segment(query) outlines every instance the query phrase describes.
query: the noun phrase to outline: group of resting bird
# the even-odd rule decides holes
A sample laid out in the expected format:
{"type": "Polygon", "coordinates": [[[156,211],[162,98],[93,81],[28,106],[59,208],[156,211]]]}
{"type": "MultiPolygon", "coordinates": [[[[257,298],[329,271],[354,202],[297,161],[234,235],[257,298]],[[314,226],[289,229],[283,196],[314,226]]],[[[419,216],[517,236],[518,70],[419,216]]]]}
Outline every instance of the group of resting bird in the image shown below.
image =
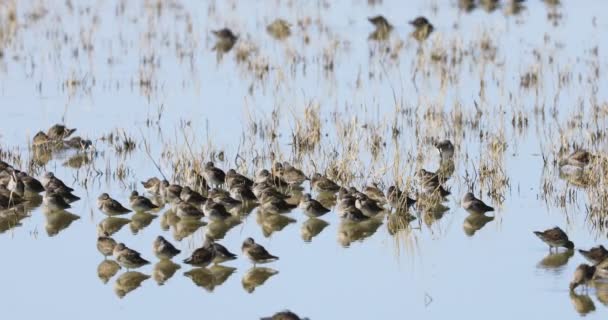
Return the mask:
{"type": "MultiPolygon", "coordinates": [[[[303,183],[309,183],[309,189],[320,197],[334,197],[335,211],[342,219],[355,223],[384,216],[382,212],[405,212],[422,199],[433,199],[442,203],[451,192],[442,185],[450,177],[421,169],[416,173],[420,189],[415,200],[395,185],[391,186],[384,193],[375,182],[360,191],[353,186],[342,186],[323,174],[315,173],[308,175],[288,162],[275,162],[270,170],[260,169],[252,179],[239,173],[233,168],[225,172],[212,162],[207,162],[200,171],[200,184],[195,186],[183,186],[153,177],[141,183],[151,199],[133,190],[129,198],[130,210],[105,192],[97,198],[97,207],[108,216],[124,215],[133,211],[140,212],[158,211],[165,204],[171,205],[179,219],[206,219],[220,221],[236,215],[242,207],[258,207],[260,212],[273,215],[280,215],[289,212],[297,207],[307,216],[316,218],[333,211],[307,193],[301,194],[303,183]],[[300,191],[301,196],[293,203],[294,191],[300,191]]],[[[73,189],[49,171],[39,180],[0,160],[0,208],[8,209],[28,201],[28,195],[44,192],[42,203],[48,211],[61,211],[70,208],[70,203],[81,199],[72,193],[73,189]]],[[[581,264],[576,270],[570,287],[573,291],[577,286],[586,284],[596,277],[604,277],[608,272],[608,251],[602,245],[588,250],[578,251],[594,265],[581,264]]],[[[120,265],[128,269],[138,268],[149,263],[140,253],[115,240],[107,233],[101,231],[97,241],[97,248],[105,257],[113,256],[120,265]]],[[[206,237],[204,244],[182,262],[198,267],[204,267],[236,259],[237,255],[210,237],[206,237]]],[[[271,262],[280,259],[249,237],[242,242],[241,251],[254,265],[271,262]]],[[[38,146],[62,143],[76,130],[60,125],[55,125],[45,133],[40,132],[34,144],[38,146]]],[[[563,230],[556,228],[534,233],[552,248],[564,247],[572,251],[574,245],[563,230]]],[[[469,192],[462,197],[461,206],[472,215],[481,215],[495,210],[469,192]]],[[[182,252],[162,236],[158,236],[153,243],[153,252],[161,260],[171,259],[182,252]]],[[[577,150],[559,162],[560,167],[569,166],[585,169],[595,157],[584,150],[577,150]]],[[[438,149],[442,163],[452,161],[454,154],[454,146],[450,140],[433,140],[432,144],[438,149]]]]}

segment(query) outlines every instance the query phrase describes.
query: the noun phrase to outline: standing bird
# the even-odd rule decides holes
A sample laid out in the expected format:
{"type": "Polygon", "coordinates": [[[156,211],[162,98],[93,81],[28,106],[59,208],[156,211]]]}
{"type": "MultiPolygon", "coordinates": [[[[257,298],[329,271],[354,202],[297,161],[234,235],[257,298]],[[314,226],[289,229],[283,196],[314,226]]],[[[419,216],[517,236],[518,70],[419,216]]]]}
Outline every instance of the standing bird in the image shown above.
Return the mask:
{"type": "Polygon", "coordinates": [[[582,149],[579,149],[559,161],[559,165],[562,166],[568,165],[583,168],[589,164],[594,157],[592,154],[587,151],[582,149]]]}
{"type": "Polygon", "coordinates": [[[608,250],[603,247],[605,246],[601,245],[600,246],[592,248],[589,250],[584,250],[580,249],[578,250],[580,254],[584,256],[587,260],[593,264],[598,264],[608,258],[608,250]]]}
{"type": "Polygon", "coordinates": [[[308,318],[300,318],[299,316],[292,312],[288,310],[284,310],[284,311],[279,312],[270,317],[264,317],[260,319],[263,320],[303,320],[308,318]]]}
{"type": "Polygon", "coordinates": [[[169,260],[180,253],[181,251],[163,237],[162,236],[158,236],[153,243],[153,250],[155,254],[159,259],[164,260],[169,260]]]}
{"type": "Polygon", "coordinates": [[[494,211],[494,208],[485,204],[482,200],[478,199],[471,192],[467,192],[464,196],[462,200],[462,207],[466,210],[471,213],[480,214],[484,214],[485,212],[489,212],[494,211]]]}
{"type": "Polygon", "coordinates": [[[444,139],[446,140],[435,141],[433,145],[437,148],[440,153],[440,157],[445,160],[450,159],[453,157],[454,153],[454,146],[450,140],[444,139]]]}
{"type": "Polygon", "coordinates": [[[420,16],[408,23],[416,28],[412,33],[413,37],[420,42],[427,39],[434,30],[434,26],[428,21],[428,19],[422,16],[420,16]]]}
{"type": "Polygon", "coordinates": [[[209,184],[214,186],[217,187],[224,184],[225,180],[225,172],[220,169],[216,167],[215,167],[213,162],[207,162],[204,167],[203,171],[203,175],[206,180],[209,184]]]}
{"type": "Polygon", "coordinates": [[[369,22],[375,26],[375,30],[370,34],[369,39],[381,41],[388,39],[390,33],[393,29],[393,27],[384,16],[379,15],[372,17],[368,18],[369,22]]]}
{"type": "Polygon", "coordinates": [[[572,280],[569,285],[570,291],[573,291],[577,286],[582,285],[586,286],[588,282],[592,280],[594,275],[596,271],[596,266],[590,266],[586,264],[580,264],[576,269],[572,280]]]}
{"type": "Polygon", "coordinates": [[[391,206],[396,209],[399,210],[407,209],[416,203],[416,200],[408,197],[406,193],[402,192],[397,186],[391,186],[387,191],[387,195],[386,197],[390,205],[391,206]]]}
{"type": "Polygon", "coordinates": [[[144,265],[149,264],[149,261],[141,257],[140,253],[134,250],[127,247],[122,243],[120,243],[115,246],[113,251],[113,255],[117,262],[122,266],[128,269],[133,269],[138,268],[144,265]]]}
{"type": "Polygon", "coordinates": [[[291,186],[300,186],[304,181],[308,180],[307,176],[300,170],[294,167],[290,164],[288,162],[284,162],[283,164],[279,166],[280,170],[281,177],[285,182],[291,186]]]}
{"type": "Polygon", "coordinates": [[[158,195],[160,194],[161,180],[155,177],[152,177],[145,181],[142,181],[141,183],[146,191],[154,195],[158,195]]]}
{"type": "Polygon", "coordinates": [[[558,227],[554,227],[554,228],[543,231],[534,231],[534,234],[538,237],[550,247],[550,251],[555,247],[556,249],[560,247],[564,247],[571,251],[574,247],[573,242],[569,240],[567,234],[563,230],[558,227]]]}
{"type": "Polygon", "coordinates": [[[282,19],[277,19],[275,20],[269,24],[266,29],[269,34],[274,38],[278,40],[282,40],[290,36],[291,34],[291,24],[288,22],[282,19]]]}
{"type": "Polygon", "coordinates": [[[242,250],[243,254],[247,256],[254,265],[258,264],[271,262],[280,259],[275,256],[270,254],[263,246],[256,243],[253,239],[249,237],[243,242],[242,246],[242,250]]]}
{"type": "Polygon", "coordinates": [[[97,200],[98,208],[104,213],[109,216],[113,216],[125,214],[131,212],[131,210],[126,208],[121,204],[117,201],[113,199],[106,193],[102,193],[97,200]]]}

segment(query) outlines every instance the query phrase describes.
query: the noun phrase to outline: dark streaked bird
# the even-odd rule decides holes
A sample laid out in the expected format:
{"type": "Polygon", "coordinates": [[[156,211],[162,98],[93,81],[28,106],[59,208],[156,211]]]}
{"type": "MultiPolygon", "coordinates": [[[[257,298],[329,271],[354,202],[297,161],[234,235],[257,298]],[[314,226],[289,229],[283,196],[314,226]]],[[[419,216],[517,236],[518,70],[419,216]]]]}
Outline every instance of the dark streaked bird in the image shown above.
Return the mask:
{"type": "Polygon", "coordinates": [[[34,193],[39,193],[45,190],[44,187],[40,181],[28,175],[24,172],[19,172],[17,175],[20,180],[24,183],[25,189],[26,191],[34,193]]]}
{"type": "Polygon", "coordinates": [[[215,258],[215,252],[213,248],[208,246],[203,246],[203,247],[196,249],[189,258],[183,260],[184,263],[192,265],[198,267],[205,267],[209,265],[215,258]]]}
{"type": "Polygon", "coordinates": [[[558,227],[554,227],[554,228],[543,231],[534,231],[534,234],[538,237],[550,247],[550,250],[555,247],[556,249],[560,247],[564,247],[570,250],[574,248],[573,242],[569,240],[567,234],[563,230],[558,227]]]}
{"type": "Polygon", "coordinates": [[[370,198],[378,202],[383,202],[386,200],[384,194],[384,192],[379,188],[378,184],[374,182],[370,185],[368,185],[363,189],[363,193],[369,197],[370,198]]]}
{"type": "Polygon", "coordinates": [[[228,212],[226,208],[223,204],[215,202],[213,199],[209,198],[203,206],[203,210],[206,216],[212,221],[222,221],[233,216],[228,212]]]}
{"type": "Polygon", "coordinates": [[[596,266],[590,266],[586,264],[580,264],[576,269],[572,281],[570,282],[569,289],[572,291],[580,285],[586,286],[588,282],[592,280],[595,274],[596,270],[596,266]]]}
{"type": "Polygon", "coordinates": [[[225,181],[228,188],[228,189],[232,189],[233,187],[242,186],[250,187],[253,186],[253,180],[252,180],[245,176],[241,174],[236,172],[236,170],[232,169],[230,169],[226,172],[225,177],[225,181]]]}
{"type": "Polygon", "coordinates": [[[231,252],[224,246],[216,242],[210,237],[206,237],[204,246],[210,248],[214,251],[214,256],[213,263],[217,264],[220,263],[236,259],[237,255],[231,252]]]}
{"type": "Polygon", "coordinates": [[[389,205],[396,209],[401,210],[406,209],[410,207],[417,202],[416,200],[409,198],[406,193],[402,192],[397,186],[390,186],[387,192],[386,198],[387,198],[389,205]]]}
{"type": "Polygon", "coordinates": [[[172,259],[174,256],[178,255],[181,251],[163,237],[158,235],[153,244],[153,249],[154,253],[159,259],[164,260],[172,259]]]}
{"type": "Polygon", "coordinates": [[[264,317],[260,319],[262,320],[304,320],[308,318],[300,318],[299,316],[292,312],[288,310],[283,310],[285,311],[278,312],[273,315],[274,316],[268,317],[264,317]]]}
{"type": "Polygon", "coordinates": [[[463,197],[462,202],[462,207],[470,213],[481,214],[488,212],[494,211],[494,208],[485,204],[482,200],[476,198],[471,192],[467,192],[463,197]]]}
{"type": "Polygon", "coordinates": [[[155,177],[152,177],[145,181],[142,181],[141,183],[146,191],[150,193],[155,195],[159,195],[160,194],[161,180],[155,177]]]}
{"type": "Polygon", "coordinates": [[[197,219],[201,218],[205,216],[204,212],[198,208],[180,199],[177,199],[175,203],[176,209],[176,214],[181,218],[192,218],[197,219]]]}
{"type": "Polygon", "coordinates": [[[230,196],[235,199],[242,202],[250,202],[257,201],[257,198],[251,189],[252,188],[242,185],[238,185],[231,188],[230,189],[230,196]]]}
{"type": "Polygon", "coordinates": [[[215,166],[213,162],[207,162],[204,167],[203,171],[203,175],[209,185],[211,185],[217,187],[224,184],[225,182],[225,172],[220,169],[216,167],[215,166]]]}
{"type": "Polygon", "coordinates": [[[335,193],[339,191],[340,187],[340,186],[336,184],[336,183],[325,176],[322,175],[318,173],[314,173],[311,179],[311,185],[313,190],[320,193],[322,192],[331,193],[335,193]]]}
{"type": "Polygon", "coordinates": [[[279,258],[269,253],[263,246],[258,244],[251,238],[247,238],[242,245],[242,251],[245,256],[247,256],[251,262],[255,264],[266,263],[274,261],[279,259],[279,258]]]}
{"type": "Polygon", "coordinates": [[[62,140],[68,137],[76,131],[76,129],[69,129],[65,126],[60,124],[55,124],[50,128],[48,129],[47,134],[48,138],[52,140],[62,140]]]}
{"type": "Polygon", "coordinates": [[[134,250],[127,247],[122,243],[118,243],[115,247],[113,251],[113,255],[117,262],[122,266],[128,269],[133,269],[138,268],[144,265],[149,264],[149,261],[141,257],[140,253],[134,250]]]}
{"type": "Polygon", "coordinates": [[[42,147],[46,146],[51,142],[47,134],[41,131],[38,131],[33,138],[33,142],[32,143],[34,147],[42,147]]]}
{"type": "Polygon", "coordinates": [[[41,178],[41,182],[45,189],[45,190],[49,190],[49,189],[53,190],[57,188],[63,188],[71,192],[75,191],[74,190],[66,185],[63,181],[56,177],[53,172],[48,172],[41,178]]]}
{"type": "Polygon", "coordinates": [[[160,208],[152,202],[151,200],[143,196],[139,195],[138,191],[133,190],[131,194],[130,198],[129,198],[132,209],[137,212],[144,212],[156,209],[160,208]]]}
{"type": "Polygon", "coordinates": [[[322,216],[331,210],[325,207],[318,201],[312,198],[310,194],[306,192],[300,201],[299,208],[308,216],[314,218],[322,216]]]}
{"type": "Polygon", "coordinates": [[[126,208],[121,204],[117,201],[113,199],[106,193],[102,193],[97,200],[98,208],[104,213],[109,216],[122,215],[131,212],[131,210],[126,208]]]}
{"type": "Polygon", "coordinates": [[[356,208],[360,210],[365,216],[370,217],[374,217],[385,209],[380,206],[373,200],[369,198],[365,195],[359,192],[356,197],[355,204],[356,208]]]}
{"type": "Polygon", "coordinates": [[[408,23],[416,28],[412,33],[412,35],[416,40],[421,41],[426,40],[434,30],[434,26],[428,21],[428,19],[422,16],[421,15],[408,23]]]}
{"type": "Polygon", "coordinates": [[[199,193],[193,190],[188,186],[184,186],[181,193],[180,198],[187,203],[188,203],[198,208],[201,208],[207,200],[207,198],[206,198],[199,193]]]}
{"type": "Polygon", "coordinates": [[[276,163],[280,166],[278,166],[281,177],[285,182],[291,186],[299,186],[305,181],[309,179],[301,170],[294,167],[290,164],[287,161],[282,164],[276,163]]]}
{"type": "Polygon", "coordinates": [[[368,18],[368,20],[375,26],[375,30],[369,35],[368,39],[379,41],[383,41],[388,39],[390,34],[394,27],[389,23],[387,19],[380,15],[368,18]]]}
{"type": "Polygon", "coordinates": [[[213,30],[212,32],[217,39],[216,45],[211,49],[220,53],[225,53],[231,50],[238,39],[238,36],[234,34],[229,28],[224,28],[219,30],[213,30]]]}
{"type": "Polygon", "coordinates": [[[603,244],[588,250],[584,250],[580,249],[578,250],[580,254],[584,256],[587,260],[593,264],[598,264],[605,260],[608,256],[608,250],[604,248],[603,244]]]}
{"type": "Polygon", "coordinates": [[[180,199],[182,190],[183,188],[179,185],[175,184],[171,184],[166,180],[162,180],[160,188],[161,194],[166,202],[172,202],[177,200],[180,199]]]}
{"type": "Polygon", "coordinates": [[[434,146],[437,148],[440,153],[440,157],[443,159],[449,159],[453,157],[454,153],[454,146],[450,140],[445,139],[445,140],[434,141],[434,146]]]}

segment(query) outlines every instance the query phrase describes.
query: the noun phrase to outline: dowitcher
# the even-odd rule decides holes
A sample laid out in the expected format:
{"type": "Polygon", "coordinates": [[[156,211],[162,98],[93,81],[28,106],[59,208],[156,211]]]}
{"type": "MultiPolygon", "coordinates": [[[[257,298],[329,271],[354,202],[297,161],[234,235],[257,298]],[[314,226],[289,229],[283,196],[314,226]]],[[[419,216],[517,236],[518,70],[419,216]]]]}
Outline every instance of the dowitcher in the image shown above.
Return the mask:
{"type": "Polygon", "coordinates": [[[203,246],[203,247],[196,249],[189,258],[183,260],[184,263],[192,265],[198,267],[205,267],[209,265],[215,258],[215,252],[212,247],[208,246],[203,246]]]}
{"type": "Polygon", "coordinates": [[[396,186],[391,186],[387,191],[387,195],[386,197],[390,205],[398,210],[406,209],[416,203],[416,200],[410,198],[396,186]]]}
{"type": "Polygon", "coordinates": [[[176,214],[181,218],[193,218],[197,219],[201,218],[205,216],[204,212],[196,207],[180,199],[175,200],[176,210],[176,214]]]}
{"type": "Polygon", "coordinates": [[[226,172],[225,177],[225,181],[228,188],[228,189],[232,189],[233,187],[242,186],[251,187],[253,184],[253,180],[252,180],[245,176],[236,172],[236,170],[232,169],[230,169],[226,172]]]}
{"type": "Polygon", "coordinates": [[[290,164],[288,162],[284,162],[281,166],[281,177],[285,182],[291,186],[300,186],[304,181],[308,180],[307,176],[300,170],[294,167],[290,164]]]}
{"type": "Polygon", "coordinates": [[[150,262],[141,257],[140,253],[134,250],[129,248],[122,243],[118,243],[115,247],[113,251],[113,255],[117,262],[122,266],[128,269],[135,269],[147,264],[150,262]]]}
{"type": "Polygon", "coordinates": [[[137,212],[144,212],[157,209],[160,208],[152,202],[151,200],[143,196],[139,195],[138,191],[133,190],[131,194],[130,198],[129,198],[132,209],[137,212]]]}
{"type": "Polygon", "coordinates": [[[237,259],[237,255],[231,252],[224,246],[216,242],[210,237],[206,237],[204,246],[211,248],[214,252],[214,256],[213,263],[217,264],[228,261],[237,259]]]}
{"type": "Polygon", "coordinates": [[[160,187],[161,193],[166,203],[167,202],[173,202],[179,199],[180,199],[182,188],[180,185],[174,184],[170,184],[167,180],[163,180],[160,187]]]}
{"type": "Polygon", "coordinates": [[[224,28],[219,30],[213,30],[212,33],[216,36],[217,40],[216,45],[211,49],[221,53],[225,53],[231,50],[234,45],[238,39],[238,36],[234,34],[229,28],[224,28]]]}
{"type": "Polygon", "coordinates": [[[434,30],[434,26],[429,22],[427,18],[420,16],[408,23],[415,27],[415,29],[412,33],[412,35],[416,40],[421,41],[427,39],[434,30]]]}
{"type": "Polygon", "coordinates": [[[580,254],[584,256],[587,260],[593,264],[598,264],[608,258],[608,250],[605,249],[603,245],[599,245],[599,246],[591,248],[590,250],[584,250],[580,249],[578,250],[580,254]]]}
{"type": "Polygon", "coordinates": [[[577,286],[582,285],[586,286],[588,282],[592,280],[595,274],[596,270],[596,266],[590,266],[586,264],[580,264],[576,269],[572,280],[569,287],[572,292],[577,286]]]}
{"type": "Polygon", "coordinates": [[[49,128],[47,132],[47,136],[52,140],[62,140],[68,137],[76,131],[76,129],[69,129],[65,126],[60,124],[56,124],[49,128]]]}
{"type": "Polygon", "coordinates": [[[253,238],[247,238],[242,245],[242,251],[245,256],[247,256],[254,265],[258,264],[271,262],[280,259],[275,256],[270,254],[262,245],[256,243],[253,238]]]}
{"type": "Polygon", "coordinates": [[[69,187],[61,180],[55,176],[53,172],[46,172],[41,179],[41,182],[45,189],[46,190],[52,189],[63,188],[71,192],[75,190],[74,189],[69,187]]]}
{"type": "Polygon", "coordinates": [[[216,167],[215,166],[213,162],[207,162],[204,167],[203,172],[203,174],[205,178],[208,183],[209,184],[217,187],[218,186],[223,185],[225,181],[225,172],[220,169],[216,167]]]}
{"type": "Polygon", "coordinates": [[[588,165],[594,157],[592,154],[587,151],[582,149],[579,149],[559,161],[559,165],[562,166],[569,165],[582,168],[588,165]]]}
{"type": "Polygon", "coordinates": [[[269,213],[286,213],[297,207],[297,205],[288,203],[284,199],[272,196],[267,196],[269,197],[264,197],[261,206],[262,211],[269,213]]]}
{"type": "Polygon", "coordinates": [[[369,198],[363,194],[359,194],[354,198],[356,198],[355,203],[356,208],[360,210],[365,216],[369,217],[373,217],[383,211],[383,208],[380,206],[373,200],[369,198]]]}
{"type": "Polygon", "coordinates": [[[335,183],[335,182],[324,176],[318,173],[314,173],[311,179],[311,185],[313,190],[320,193],[322,192],[331,193],[335,193],[339,191],[340,187],[340,186],[335,183]]]}
{"type": "Polygon", "coordinates": [[[385,193],[381,190],[376,182],[374,182],[370,185],[368,185],[363,189],[363,193],[369,197],[370,198],[378,202],[383,202],[386,200],[384,194],[385,193]]]}
{"type": "Polygon", "coordinates": [[[278,312],[273,315],[274,316],[268,317],[264,317],[260,319],[262,320],[303,320],[307,318],[301,318],[297,315],[294,313],[288,310],[283,310],[285,311],[278,312]]]}
{"type": "Polygon", "coordinates": [[[318,201],[312,198],[310,194],[306,192],[303,196],[300,202],[299,207],[307,216],[315,218],[322,216],[331,210],[325,207],[318,201]]]}
{"type": "Polygon", "coordinates": [[[208,218],[213,221],[219,221],[224,220],[233,216],[228,212],[226,208],[223,204],[215,202],[213,199],[207,199],[207,200],[203,207],[203,211],[208,218]]]}
{"type": "Polygon", "coordinates": [[[257,201],[257,198],[251,189],[251,188],[243,185],[239,185],[239,186],[232,187],[230,190],[230,196],[235,199],[242,202],[250,202],[257,201]]]}
{"type": "Polygon", "coordinates": [[[206,202],[207,198],[206,198],[199,193],[193,190],[190,187],[186,186],[182,188],[182,191],[180,196],[182,200],[196,207],[201,208],[204,203],[206,202]]]}
{"type": "Polygon", "coordinates": [[[152,194],[158,195],[160,194],[161,180],[155,177],[152,177],[145,181],[142,181],[141,183],[146,191],[152,194]]]}
{"type": "Polygon", "coordinates": [[[466,210],[471,213],[482,214],[488,212],[494,211],[494,208],[485,204],[482,200],[478,199],[471,192],[467,192],[463,197],[462,202],[462,207],[466,210]]]}
{"type": "Polygon", "coordinates": [[[574,248],[573,242],[569,240],[567,234],[563,230],[558,227],[554,227],[554,228],[543,231],[534,231],[534,234],[537,236],[550,247],[550,250],[555,247],[556,249],[560,247],[564,247],[570,250],[574,248]]]}
{"type": "Polygon", "coordinates": [[[102,193],[97,200],[98,208],[104,213],[109,216],[122,215],[131,212],[131,210],[126,208],[121,204],[117,201],[113,199],[106,193],[102,193]]]}
{"type": "Polygon", "coordinates": [[[20,180],[24,183],[25,189],[27,191],[33,193],[39,193],[45,190],[41,182],[35,178],[34,178],[30,176],[24,172],[19,172],[17,175],[20,180]]]}
{"type": "Polygon", "coordinates": [[[440,157],[443,159],[449,159],[453,157],[454,153],[454,146],[450,140],[444,139],[446,140],[442,140],[434,142],[434,146],[437,148],[440,153],[440,157]]]}
{"type": "Polygon", "coordinates": [[[114,249],[117,244],[115,240],[106,232],[102,232],[104,233],[98,237],[97,242],[97,248],[100,253],[105,257],[113,255],[113,253],[114,249]]]}
{"type": "Polygon", "coordinates": [[[375,26],[375,30],[370,34],[369,39],[382,41],[388,39],[390,33],[393,29],[393,27],[384,16],[379,15],[371,17],[367,20],[375,26]]]}
{"type": "Polygon", "coordinates": [[[33,138],[33,146],[38,147],[44,146],[50,142],[50,140],[46,133],[39,131],[33,138]]]}
{"type": "Polygon", "coordinates": [[[158,235],[153,244],[153,250],[155,255],[161,260],[166,259],[171,259],[175,256],[179,254],[181,251],[163,237],[158,235]]]}

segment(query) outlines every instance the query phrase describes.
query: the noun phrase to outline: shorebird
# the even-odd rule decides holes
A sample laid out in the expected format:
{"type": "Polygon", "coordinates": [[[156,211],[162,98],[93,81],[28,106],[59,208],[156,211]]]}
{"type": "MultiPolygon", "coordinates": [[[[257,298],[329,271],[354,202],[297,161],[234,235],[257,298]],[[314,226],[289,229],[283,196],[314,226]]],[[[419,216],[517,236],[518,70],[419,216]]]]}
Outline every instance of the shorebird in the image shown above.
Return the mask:
{"type": "Polygon", "coordinates": [[[113,216],[125,214],[132,211],[128,209],[121,204],[117,201],[113,199],[106,193],[102,193],[97,200],[98,208],[104,213],[109,216],[113,216]]]}
{"type": "Polygon", "coordinates": [[[444,139],[446,140],[435,141],[433,145],[437,148],[440,153],[441,160],[442,159],[450,159],[453,157],[454,153],[454,146],[450,140],[444,139]]]}
{"type": "Polygon", "coordinates": [[[215,46],[211,49],[220,53],[225,53],[231,50],[234,45],[238,39],[238,36],[234,34],[229,28],[224,28],[219,30],[213,30],[212,33],[216,36],[217,40],[215,46]]]}
{"type": "Polygon", "coordinates": [[[580,254],[584,256],[587,260],[593,264],[598,264],[608,258],[608,250],[604,248],[603,244],[592,248],[589,250],[584,250],[580,249],[578,250],[580,254]]]}
{"type": "Polygon", "coordinates": [[[113,251],[113,255],[117,262],[122,266],[128,269],[135,269],[147,264],[150,262],[141,257],[140,253],[134,250],[127,247],[122,243],[120,243],[115,246],[113,251]]]}
{"type": "Polygon", "coordinates": [[[409,24],[415,27],[415,29],[412,33],[412,35],[416,40],[421,41],[427,39],[434,30],[434,26],[428,21],[428,19],[422,16],[420,16],[415,19],[409,22],[409,24]]]}
{"type": "Polygon", "coordinates": [[[335,182],[324,176],[316,172],[311,179],[311,185],[313,190],[319,193],[335,193],[339,191],[340,187],[335,182]]]}
{"type": "Polygon", "coordinates": [[[467,192],[463,197],[462,202],[462,207],[466,210],[471,213],[480,214],[484,214],[485,212],[489,212],[494,211],[494,208],[487,205],[482,201],[478,199],[471,192],[467,192]]]}
{"type": "Polygon", "coordinates": [[[406,209],[410,207],[417,202],[415,200],[410,198],[396,186],[391,186],[387,191],[387,195],[386,197],[390,205],[398,210],[406,209]]]}
{"type": "Polygon", "coordinates": [[[211,248],[214,252],[215,257],[212,262],[216,264],[236,259],[237,255],[231,252],[224,246],[216,242],[210,237],[206,237],[204,246],[211,248]]]}
{"type": "Polygon", "coordinates": [[[207,162],[204,167],[203,171],[203,175],[206,180],[209,184],[214,186],[217,187],[224,184],[225,182],[225,173],[220,169],[216,167],[215,166],[213,162],[207,162]]]}
{"type": "Polygon", "coordinates": [[[150,193],[155,195],[159,195],[160,194],[161,180],[155,177],[152,177],[145,181],[142,181],[141,183],[146,191],[150,193]]]}
{"type": "Polygon", "coordinates": [[[308,216],[314,218],[322,216],[331,210],[325,207],[318,201],[312,198],[310,194],[306,192],[300,201],[299,208],[308,216]]]}
{"type": "Polygon", "coordinates": [[[554,228],[543,231],[534,231],[534,234],[538,237],[549,246],[550,250],[555,246],[556,249],[560,247],[564,247],[570,250],[574,248],[573,242],[569,240],[567,234],[563,230],[558,227],[554,227],[554,228]]]}
{"type": "Polygon", "coordinates": [[[153,250],[155,254],[159,259],[164,260],[168,260],[179,254],[181,251],[163,237],[162,236],[158,236],[153,243],[153,250]]]}
{"type": "Polygon", "coordinates": [[[143,196],[139,195],[138,191],[133,190],[131,194],[130,198],[129,198],[132,209],[137,212],[144,212],[156,209],[160,208],[152,202],[151,200],[143,196]]]}
{"type": "Polygon", "coordinates": [[[247,256],[254,265],[258,264],[271,262],[280,259],[275,256],[270,254],[263,246],[258,244],[251,238],[247,238],[242,245],[242,251],[245,256],[247,256]]]}
{"type": "Polygon", "coordinates": [[[52,140],[62,140],[68,137],[76,131],[76,129],[69,129],[65,126],[60,124],[56,124],[49,128],[47,132],[47,136],[52,140]]]}
{"type": "Polygon", "coordinates": [[[252,180],[245,176],[236,172],[236,170],[232,169],[230,169],[226,172],[225,177],[225,182],[228,188],[228,189],[232,189],[233,187],[242,186],[251,187],[253,184],[253,180],[252,180]]]}
{"type": "Polygon", "coordinates": [[[207,246],[203,246],[203,247],[196,249],[189,258],[183,260],[184,263],[192,265],[198,267],[205,267],[209,265],[215,258],[215,252],[212,247],[207,246]]]}

